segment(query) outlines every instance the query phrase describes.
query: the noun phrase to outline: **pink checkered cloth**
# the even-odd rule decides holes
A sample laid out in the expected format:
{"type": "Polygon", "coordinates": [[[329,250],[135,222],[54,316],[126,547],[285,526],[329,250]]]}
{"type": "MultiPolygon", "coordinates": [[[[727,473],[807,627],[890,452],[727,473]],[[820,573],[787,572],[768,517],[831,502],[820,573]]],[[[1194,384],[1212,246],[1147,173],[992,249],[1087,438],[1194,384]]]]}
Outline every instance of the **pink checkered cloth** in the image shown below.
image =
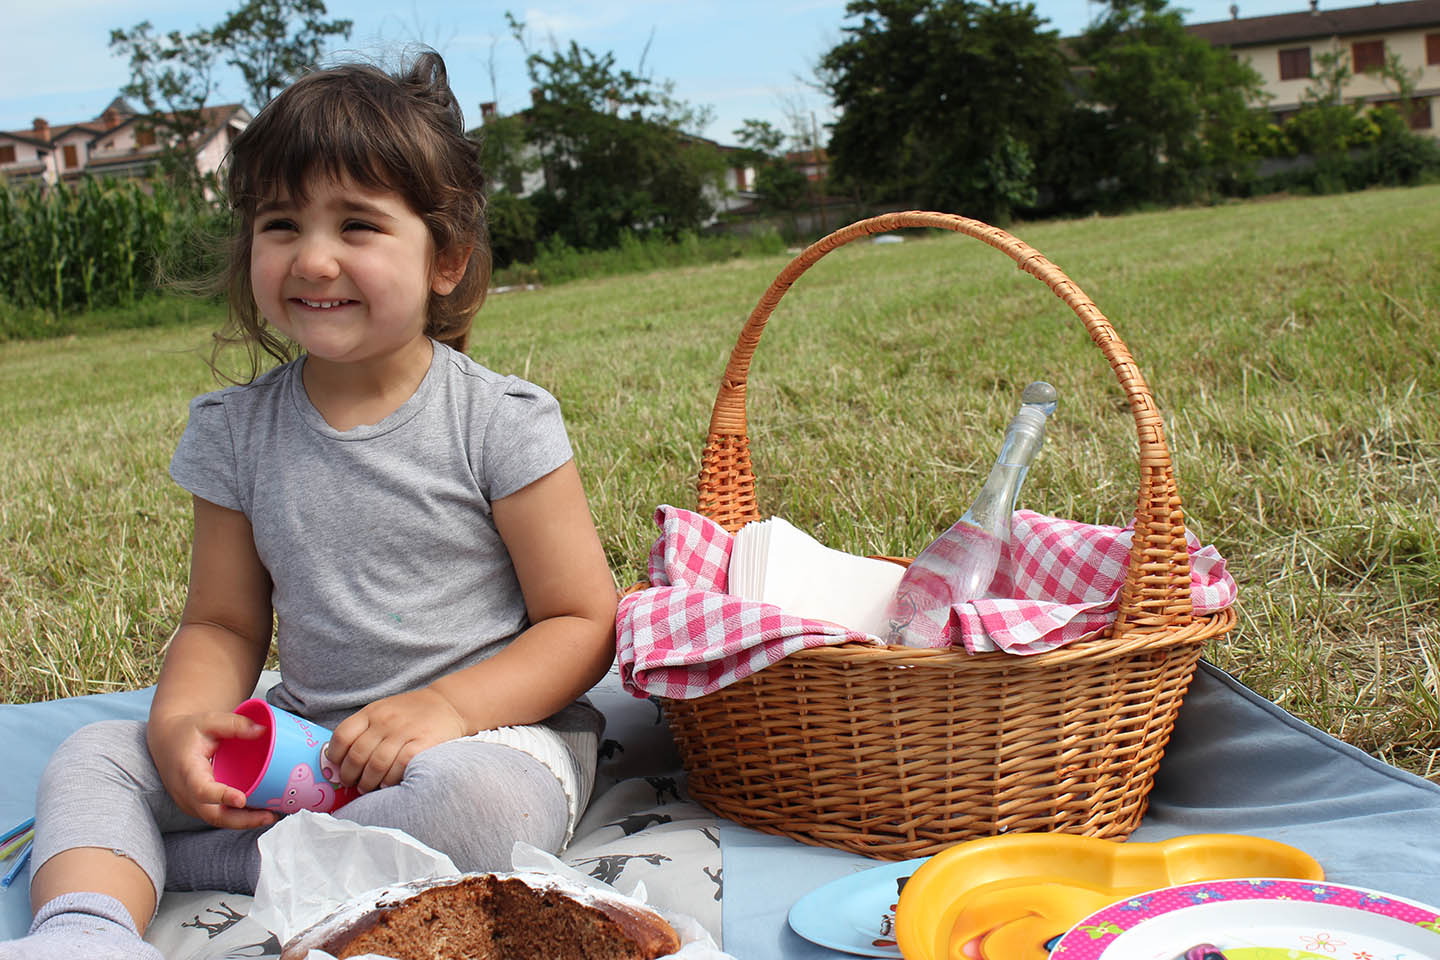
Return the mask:
{"type": "MultiPolygon", "coordinates": [[[[880,639],[827,623],[788,615],[776,606],[727,594],[731,535],[714,522],[694,512],[663,504],[654,515],[661,532],[648,557],[649,587],[622,597],[617,614],[617,650],[622,682],[632,695],[687,699],[714,692],[803,648],[850,642],[884,645],[880,639]]],[[[1084,524],[1023,510],[1014,513],[1011,541],[1006,545],[990,592],[997,596],[954,606],[945,645],[957,637],[971,653],[998,650],[1021,655],[1045,652],[1103,631],[1116,617],[1119,590],[1128,569],[1131,529],[1084,524]]],[[[1187,533],[1191,568],[1193,610],[1198,614],[1213,613],[1235,602],[1236,586],[1219,554],[1187,533]]]]}

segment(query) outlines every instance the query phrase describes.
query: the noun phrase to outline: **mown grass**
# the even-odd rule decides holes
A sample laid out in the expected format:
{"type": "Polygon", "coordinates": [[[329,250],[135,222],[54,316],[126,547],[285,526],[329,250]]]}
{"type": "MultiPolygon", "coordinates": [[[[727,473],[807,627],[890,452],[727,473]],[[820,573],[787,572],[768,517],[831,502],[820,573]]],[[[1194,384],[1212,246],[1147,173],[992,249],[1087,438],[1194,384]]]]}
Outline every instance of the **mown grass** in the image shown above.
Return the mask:
{"type": "Polygon", "coordinates": [[[648,272],[660,269],[711,264],[740,257],[782,253],[787,244],[775,230],[760,230],[749,234],[725,233],[703,236],[687,230],[671,241],[656,233],[642,237],[628,231],[621,233],[619,245],[609,249],[576,250],[557,237],[541,245],[532,262],[513,264],[496,270],[492,278],[492,286],[505,287],[562,283],[580,279],[648,272]]]}
{"type": "MultiPolygon", "coordinates": [[[[1093,298],[1131,349],[1163,413],[1189,525],[1228,558],[1241,587],[1240,626],[1207,655],[1299,716],[1383,758],[1440,781],[1440,190],[1440,186],[1016,226],[1012,231],[1048,256],[1093,298]]],[[[1138,479],[1134,426],[1110,370],[1065,305],[989,247],[948,233],[893,245],[851,244],[818,263],[785,297],[766,331],[751,372],[749,418],[763,510],[784,515],[832,545],[860,553],[912,554],[948,523],[979,486],[1024,383],[1042,377],[1059,387],[1061,404],[1022,498],[1029,508],[1090,521],[1122,523],[1133,508],[1138,479]]],[[[202,361],[215,316],[193,324],[0,346],[0,505],[0,696],[11,703],[150,683],[183,598],[190,505],[164,473],[191,395],[214,386],[202,361]]],[[[719,377],[742,321],[787,257],[775,256],[586,281],[491,298],[476,322],[472,353],[489,366],[537,380],[560,396],[617,585],[640,578],[658,503],[694,506],[694,477],[719,377]]]]}

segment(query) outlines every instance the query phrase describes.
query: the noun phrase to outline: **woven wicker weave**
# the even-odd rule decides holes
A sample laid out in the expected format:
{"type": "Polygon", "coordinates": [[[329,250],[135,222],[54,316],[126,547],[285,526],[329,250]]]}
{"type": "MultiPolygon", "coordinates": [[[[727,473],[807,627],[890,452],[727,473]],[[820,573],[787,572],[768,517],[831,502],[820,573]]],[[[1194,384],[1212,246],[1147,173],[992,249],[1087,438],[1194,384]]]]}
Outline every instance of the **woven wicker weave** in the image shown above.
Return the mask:
{"type": "Polygon", "coordinates": [[[1123,840],[1140,822],[1155,772],[1204,644],[1232,628],[1234,613],[1192,616],[1183,514],[1160,417],[1145,381],[1110,323],[1074,283],[1038,252],[1000,229],[955,215],[908,211],[867,219],[838,230],[804,250],[777,276],[743,326],[715,401],[699,478],[698,510],[732,532],[758,518],[744,404],[749,366],[767,319],[795,280],[826,253],[852,240],[901,228],[928,227],[957,231],[996,247],[1049,286],[1079,317],[1115,373],[1133,412],[1139,440],[1140,483],[1133,546],[1116,622],[1104,636],[1031,657],[847,644],[803,651],[717,692],[692,700],[664,700],[663,707],[684,760],[690,794],[711,811],[753,828],[883,859],[923,857],[962,840],[1008,832],[1054,831],[1123,840]]]}

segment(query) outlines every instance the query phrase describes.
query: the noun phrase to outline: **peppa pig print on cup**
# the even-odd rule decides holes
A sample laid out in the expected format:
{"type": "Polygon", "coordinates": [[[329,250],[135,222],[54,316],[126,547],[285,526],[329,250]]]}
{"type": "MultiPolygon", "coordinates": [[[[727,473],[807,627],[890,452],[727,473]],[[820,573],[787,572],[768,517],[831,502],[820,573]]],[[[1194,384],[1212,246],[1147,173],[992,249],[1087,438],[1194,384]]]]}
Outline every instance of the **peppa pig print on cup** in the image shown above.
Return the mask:
{"type": "Polygon", "coordinates": [[[214,775],[217,781],[237,788],[246,794],[248,807],[268,810],[282,815],[304,810],[328,813],[358,796],[354,788],[339,786],[337,772],[330,764],[324,752],[330,738],[330,731],[289,712],[273,707],[264,700],[252,698],[241,703],[234,711],[266,728],[266,735],[255,739],[223,739],[213,758],[214,775]]]}

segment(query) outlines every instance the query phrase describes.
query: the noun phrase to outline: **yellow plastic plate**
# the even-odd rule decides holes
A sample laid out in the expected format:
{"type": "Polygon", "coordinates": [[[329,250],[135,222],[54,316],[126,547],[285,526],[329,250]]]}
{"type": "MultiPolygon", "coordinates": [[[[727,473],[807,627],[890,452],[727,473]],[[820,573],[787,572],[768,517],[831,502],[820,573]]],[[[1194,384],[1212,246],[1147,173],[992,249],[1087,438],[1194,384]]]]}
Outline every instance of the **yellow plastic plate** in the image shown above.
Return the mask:
{"type": "Polygon", "coordinates": [[[1228,834],[1194,834],[1156,843],[1126,843],[1062,834],[1016,834],[964,842],[934,855],[916,870],[902,889],[895,912],[895,928],[900,951],[907,960],[1047,960],[1048,947],[1072,926],[1107,905],[1145,891],[1197,881],[1255,877],[1324,880],[1319,862],[1298,849],[1262,838],[1228,834]]]}

